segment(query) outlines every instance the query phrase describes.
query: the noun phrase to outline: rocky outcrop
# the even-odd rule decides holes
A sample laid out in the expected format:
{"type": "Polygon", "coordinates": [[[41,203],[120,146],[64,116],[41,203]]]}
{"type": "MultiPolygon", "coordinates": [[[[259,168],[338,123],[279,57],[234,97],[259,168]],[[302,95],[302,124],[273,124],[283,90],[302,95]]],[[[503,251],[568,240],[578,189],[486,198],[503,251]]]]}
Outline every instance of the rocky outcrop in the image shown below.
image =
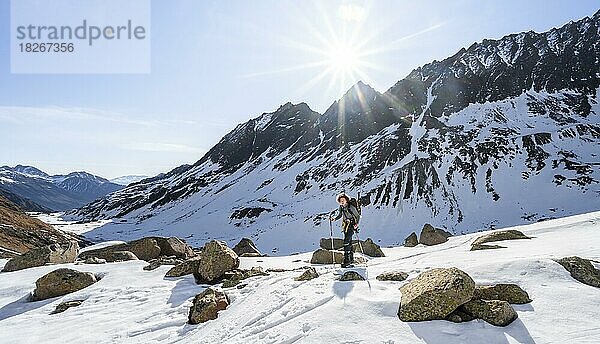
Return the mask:
{"type": "Polygon", "coordinates": [[[36,281],[36,287],[31,297],[31,301],[37,301],[68,294],[85,288],[97,282],[97,278],[94,274],[87,272],[82,272],[66,268],[60,268],[49,273],[43,276],[36,281]]]}
{"type": "Polygon", "coordinates": [[[452,236],[450,233],[438,228],[435,228],[431,225],[427,223],[424,226],[421,232],[419,239],[419,243],[430,246],[440,244],[448,241],[448,237],[452,236]]]}
{"type": "Polygon", "coordinates": [[[260,257],[261,253],[256,247],[252,240],[248,238],[242,238],[239,243],[234,246],[233,250],[238,256],[243,257],[260,257]]]}
{"type": "Polygon", "coordinates": [[[95,257],[105,259],[109,262],[118,261],[113,257],[115,251],[127,251],[131,252],[139,259],[147,261],[158,258],[161,256],[174,256],[178,258],[186,259],[196,255],[191,247],[178,238],[174,237],[164,238],[166,237],[146,237],[125,243],[82,252],[78,257],[84,260],[90,257],[95,257]]]}
{"type": "Polygon", "coordinates": [[[85,300],[71,300],[73,301],[68,301],[62,302],[56,306],[55,310],[51,313],[49,314],[54,314],[61,313],[72,307],[77,307],[81,305],[84,301],[85,300]]]}
{"type": "Polygon", "coordinates": [[[418,240],[417,236],[415,232],[412,232],[409,236],[405,238],[404,243],[404,247],[413,247],[418,245],[418,240]]]}
{"type": "Polygon", "coordinates": [[[529,297],[528,293],[516,284],[506,284],[502,283],[500,284],[492,285],[476,286],[473,295],[473,299],[486,300],[496,300],[505,301],[511,304],[525,304],[532,301],[529,297]]]}
{"type": "Polygon", "coordinates": [[[570,274],[574,279],[580,282],[600,289],[600,270],[596,269],[590,261],[576,256],[566,257],[556,261],[565,268],[570,274]]]}
{"type": "Polygon", "coordinates": [[[471,300],[473,295],[475,284],[471,277],[464,272],[456,268],[437,268],[425,272],[421,274],[401,287],[401,299],[398,314],[401,321],[419,321],[441,319],[445,319],[456,309],[461,305],[471,300]]]}
{"type": "Polygon", "coordinates": [[[198,283],[216,284],[221,281],[226,272],[239,268],[239,259],[236,253],[231,249],[222,241],[212,240],[204,245],[202,252],[200,255],[200,263],[197,270],[193,273],[198,283]]]}
{"type": "Polygon", "coordinates": [[[15,271],[33,267],[42,266],[48,264],[56,264],[73,263],[77,255],[79,247],[77,242],[72,241],[64,244],[53,244],[46,246],[33,249],[19,256],[10,259],[5,265],[2,271],[7,272],[15,271]]]}
{"type": "Polygon", "coordinates": [[[309,267],[300,275],[294,278],[295,281],[306,281],[311,280],[315,278],[319,277],[319,275],[314,267],[309,267]]]}
{"type": "MultiPolygon", "coordinates": [[[[367,238],[366,240],[362,242],[358,245],[359,249],[362,248],[363,252],[360,253],[362,253],[368,256],[373,257],[384,257],[385,255],[380,247],[380,246],[373,242],[372,238],[367,238]]],[[[360,252],[360,250],[359,251],[356,252],[360,252]]]]}
{"type": "Polygon", "coordinates": [[[339,281],[364,281],[365,279],[364,277],[357,272],[355,271],[346,271],[339,279],[339,281]]]}
{"type": "Polygon", "coordinates": [[[341,264],[343,261],[343,252],[337,251],[332,251],[319,248],[313,254],[310,261],[311,264],[341,264]]]}
{"type": "MultiPolygon", "coordinates": [[[[502,230],[504,231],[499,231],[486,234],[477,238],[472,244],[472,248],[471,250],[481,249],[481,245],[490,242],[502,241],[507,240],[530,239],[532,239],[521,232],[517,230],[502,230]],[[473,248],[474,247],[478,246],[479,244],[479,248],[473,248]]],[[[484,249],[495,248],[501,248],[499,247],[486,247],[487,245],[483,247],[484,249]]]]}
{"type": "Polygon", "coordinates": [[[408,276],[409,275],[405,272],[401,271],[390,271],[379,274],[376,278],[377,280],[382,281],[404,281],[408,276]]]}
{"type": "Polygon", "coordinates": [[[474,299],[461,306],[461,311],[475,318],[481,319],[495,326],[506,326],[516,319],[518,316],[517,314],[508,302],[499,300],[478,300],[474,299]]]}
{"type": "Polygon", "coordinates": [[[225,310],[228,306],[230,302],[229,299],[225,293],[211,288],[207,288],[201,293],[196,296],[190,309],[188,317],[188,324],[196,324],[203,323],[207,321],[217,319],[219,311],[225,310]]]}
{"type": "Polygon", "coordinates": [[[200,262],[200,257],[196,256],[182,262],[178,264],[173,267],[166,273],[165,277],[179,277],[191,274],[198,270],[200,262]]]}
{"type": "Polygon", "coordinates": [[[113,262],[119,262],[133,260],[138,260],[138,258],[133,252],[129,251],[121,250],[126,248],[120,245],[114,245],[119,247],[110,246],[106,248],[98,249],[97,250],[85,251],[79,254],[78,259],[83,260],[86,262],[94,260],[99,260],[112,263],[113,262]]]}

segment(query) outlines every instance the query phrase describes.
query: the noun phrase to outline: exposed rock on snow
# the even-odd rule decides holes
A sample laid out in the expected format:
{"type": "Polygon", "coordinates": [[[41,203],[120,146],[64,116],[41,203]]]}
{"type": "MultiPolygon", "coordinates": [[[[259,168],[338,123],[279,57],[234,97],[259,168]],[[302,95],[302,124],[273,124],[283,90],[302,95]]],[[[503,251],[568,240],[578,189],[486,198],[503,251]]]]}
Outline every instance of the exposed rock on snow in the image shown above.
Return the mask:
{"type": "Polygon", "coordinates": [[[418,240],[417,236],[415,232],[412,232],[409,236],[405,238],[404,242],[404,246],[407,247],[413,247],[418,245],[418,240]]]}
{"type": "Polygon", "coordinates": [[[355,251],[359,252],[361,248],[365,251],[364,252],[360,252],[368,256],[373,257],[384,257],[385,255],[381,249],[380,246],[373,242],[372,238],[367,238],[366,240],[360,243],[360,245],[355,245],[355,251]],[[358,249],[357,251],[356,249],[357,247],[358,249]]]}
{"type": "Polygon", "coordinates": [[[84,263],[87,264],[104,264],[108,262],[104,259],[95,257],[90,257],[86,259],[85,259],[84,263]]]}
{"type": "Polygon", "coordinates": [[[488,300],[497,300],[506,301],[511,304],[525,304],[532,301],[529,297],[528,293],[516,284],[503,284],[480,286],[475,286],[473,297],[473,299],[488,300]]]}
{"type": "Polygon", "coordinates": [[[310,262],[312,264],[341,264],[343,261],[343,252],[330,250],[327,250],[320,248],[313,252],[310,262]]]}
{"type": "Polygon", "coordinates": [[[163,256],[161,256],[158,258],[150,260],[148,265],[143,268],[144,270],[149,271],[153,270],[163,265],[177,265],[183,262],[183,260],[179,259],[174,256],[168,256],[170,257],[163,256]]]}
{"type": "Polygon", "coordinates": [[[505,248],[504,246],[496,245],[478,244],[472,244],[470,251],[483,250],[494,249],[505,248]]]}
{"type": "Polygon", "coordinates": [[[200,263],[200,256],[196,256],[186,260],[178,264],[173,267],[166,273],[165,277],[180,277],[186,275],[192,274],[197,271],[200,263]]]}
{"type": "Polygon", "coordinates": [[[197,271],[193,272],[198,283],[203,283],[214,284],[220,282],[226,272],[233,270],[238,268],[240,262],[237,254],[222,241],[212,240],[204,245],[202,252],[200,255],[200,263],[197,271]]]}
{"type": "Polygon", "coordinates": [[[508,302],[499,300],[471,300],[460,307],[462,311],[476,318],[481,319],[495,326],[506,326],[516,319],[519,316],[508,302]]]}
{"type": "Polygon", "coordinates": [[[191,247],[178,238],[174,237],[164,238],[166,237],[146,237],[125,243],[82,252],[78,258],[84,259],[91,257],[96,257],[105,259],[109,262],[115,262],[114,251],[130,251],[139,259],[148,261],[159,258],[161,256],[174,256],[178,258],[186,259],[195,255],[191,247]]]}
{"type": "Polygon", "coordinates": [[[39,301],[54,297],[65,295],[85,288],[97,282],[96,276],[92,273],[86,272],[82,272],[67,268],[60,268],[49,273],[43,276],[36,281],[36,287],[31,297],[31,301],[39,301]]]}
{"type": "Polygon", "coordinates": [[[12,258],[7,262],[2,271],[7,272],[15,271],[49,264],[55,264],[70,263],[74,262],[78,252],[79,247],[76,241],[72,241],[64,244],[53,244],[33,249],[19,256],[12,258]]]}
{"type": "MultiPolygon", "coordinates": [[[[471,250],[481,249],[480,245],[490,242],[502,241],[507,240],[530,239],[532,239],[521,232],[517,230],[505,230],[503,231],[499,231],[486,234],[477,238],[472,244],[473,247],[479,245],[479,248],[473,249],[471,250]]],[[[493,248],[488,245],[484,245],[483,249],[493,248]]],[[[495,248],[501,248],[499,247],[492,247],[495,248]]]]}
{"type": "Polygon", "coordinates": [[[311,280],[315,278],[319,277],[319,275],[314,267],[308,267],[302,274],[294,278],[294,280],[299,281],[306,281],[311,280]]]}
{"type": "Polygon", "coordinates": [[[472,299],[475,284],[471,277],[464,272],[456,268],[437,268],[422,273],[418,276],[400,288],[401,294],[401,300],[398,315],[401,321],[420,321],[440,319],[445,318],[461,305],[472,299]]]}
{"type": "Polygon", "coordinates": [[[196,296],[190,309],[188,319],[188,324],[196,324],[203,323],[207,321],[217,319],[219,311],[225,310],[228,306],[230,302],[227,296],[224,292],[219,291],[212,288],[208,288],[196,296]]]}
{"type": "Polygon", "coordinates": [[[339,278],[339,281],[364,281],[365,279],[362,275],[355,271],[350,270],[350,271],[343,272],[345,273],[339,278]]]}
{"type": "MultiPolygon", "coordinates": [[[[343,239],[339,238],[321,238],[319,242],[320,246],[320,248],[327,250],[341,250],[343,247],[343,239]],[[332,244],[332,240],[333,242],[333,247],[332,244]]],[[[358,240],[352,240],[353,245],[358,243],[358,240]]]]}
{"type": "Polygon", "coordinates": [[[590,261],[576,256],[566,257],[556,261],[563,266],[571,275],[573,278],[582,283],[599,288],[600,288],[600,270],[596,269],[590,261]]]}
{"type": "Polygon", "coordinates": [[[237,244],[233,247],[233,251],[239,256],[246,257],[254,257],[261,256],[260,252],[256,247],[252,240],[248,238],[242,238],[238,244],[237,244]]]}
{"type": "Polygon", "coordinates": [[[451,235],[451,234],[441,229],[435,228],[431,225],[427,223],[424,226],[420,234],[419,243],[430,246],[440,244],[446,242],[451,235]]]}
{"type": "Polygon", "coordinates": [[[261,266],[257,266],[250,269],[251,270],[241,269],[236,269],[226,272],[223,276],[224,281],[223,282],[223,288],[227,288],[235,286],[239,284],[242,280],[253,277],[258,276],[268,276],[270,273],[265,272],[261,266]]]}
{"type": "Polygon", "coordinates": [[[404,281],[408,276],[409,275],[405,272],[401,271],[390,271],[379,274],[376,278],[377,280],[384,281],[404,281]]]}
{"type": "Polygon", "coordinates": [[[56,306],[55,310],[50,314],[53,314],[61,313],[63,312],[70,308],[80,306],[83,302],[85,300],[72,300],[70,301],[66,301],[62,302],[56,306]]]}

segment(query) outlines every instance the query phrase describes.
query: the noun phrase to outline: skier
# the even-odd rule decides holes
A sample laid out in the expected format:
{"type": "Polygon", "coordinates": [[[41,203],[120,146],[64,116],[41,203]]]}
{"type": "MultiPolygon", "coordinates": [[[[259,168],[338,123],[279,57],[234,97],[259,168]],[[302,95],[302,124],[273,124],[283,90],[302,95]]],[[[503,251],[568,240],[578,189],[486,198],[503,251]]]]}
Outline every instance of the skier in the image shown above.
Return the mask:
{"type": "Polygon", "coordinates": [[[353,199],[343,192],[336,196],[336,202],[340,205],[336,216],[331,216],[329,220],[334,221],[342,218],[342,230],[344,234],[344,239],[343,243],[344,251],[344,259],[341,267],[352,267],[352,263],[354,262],[352,240],[355,230],[357,230],[360,219],[360,211],[358,208],[359,204],[352,204],[357,202],[353,199]]]}

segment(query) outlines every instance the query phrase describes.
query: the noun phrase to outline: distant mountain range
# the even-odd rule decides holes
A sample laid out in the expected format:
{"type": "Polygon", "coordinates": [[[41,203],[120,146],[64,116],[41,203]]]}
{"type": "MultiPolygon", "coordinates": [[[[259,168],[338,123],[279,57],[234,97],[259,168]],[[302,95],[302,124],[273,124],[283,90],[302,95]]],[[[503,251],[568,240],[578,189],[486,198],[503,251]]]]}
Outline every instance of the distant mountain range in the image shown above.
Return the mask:
{"type": "Polygon", "coordinates": [[[77,219],[122,218],[88,233],[95,239],[132,239],[150,233],[182,236],[191,244],[200,245],[207,239],[219,238],[232,243],[244,236],[251,236],[261,249],[285,253],[306,249],[327,233],[327,211],[335,208],[334,195],[343,190],[361,194],[364,207],[363,232],[386,244],[399,244],[411,231],[418,231],[426,221],[456,233],[528,223],[600,209],[600,13],[543,33],[524,32],[474,44],[441,61],[434,61],[417,68],[382,94],[360,81],[321,115],[304,104],[287,104],[237,126],[195,164],[180,166],[167,173],[132,184],[70,214],[77,219]]]}
{"type": "Polygon", "coordinates": [[[123,176],[111,179],[110,181],[113,183],[120,185],[126,186],[133,183],[138,182],[144,179],[149,178],[149,176],[141,175],[129,175],[127,176],[123,176]]]}
{"type": "Polygon", "coordinates": [[[124,186],[111,182],[106,179],[84,172],[75,172],[64,175],[50,175],[32,166],[18,165],[14,167],[6,166],[0,167],[0,194],[5,197],[25,211],[63,211],[80,207],[96,199],[115,191],[120,190],[124,186]]]}

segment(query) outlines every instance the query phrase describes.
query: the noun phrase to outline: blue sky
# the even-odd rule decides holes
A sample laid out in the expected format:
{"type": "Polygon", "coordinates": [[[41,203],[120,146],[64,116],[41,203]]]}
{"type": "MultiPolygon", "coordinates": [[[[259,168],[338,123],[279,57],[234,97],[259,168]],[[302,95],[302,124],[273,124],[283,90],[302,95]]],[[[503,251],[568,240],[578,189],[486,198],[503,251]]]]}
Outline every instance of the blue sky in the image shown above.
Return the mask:
{"type": "Polygon", "coordinates": [[[152,1],[151,22],[151,74],[28,75],[10,73],[9,0],[0,0],[0,136],[3,144],[0,150],[0,164],[30,164],[52,173],[84,170],[109,178],[130,174],[154,175],[182,164],[195,162],[236,124],[273,110],[285,102],[305,102],[316,111],[322,112],[356,81],[363,80],[383,92],[418,66],[450,56],[461,48],[486,38],[499,38],[507,34],[530,30],[545,31],[592,14],[600,8],[599,1],[383,1],[221,1],[168,0],[152,1]],[[350,62],[341,57],[347,51],[356,56],[350,62]]]}

